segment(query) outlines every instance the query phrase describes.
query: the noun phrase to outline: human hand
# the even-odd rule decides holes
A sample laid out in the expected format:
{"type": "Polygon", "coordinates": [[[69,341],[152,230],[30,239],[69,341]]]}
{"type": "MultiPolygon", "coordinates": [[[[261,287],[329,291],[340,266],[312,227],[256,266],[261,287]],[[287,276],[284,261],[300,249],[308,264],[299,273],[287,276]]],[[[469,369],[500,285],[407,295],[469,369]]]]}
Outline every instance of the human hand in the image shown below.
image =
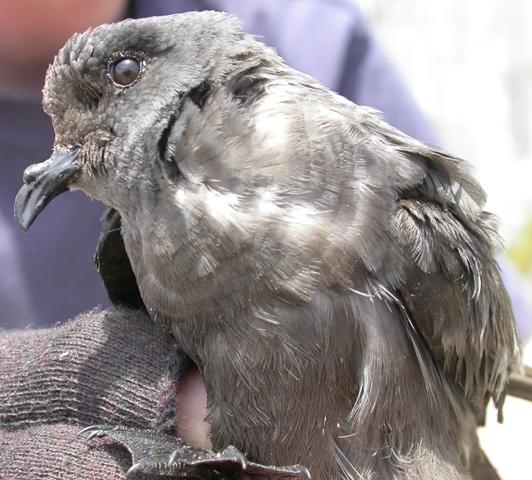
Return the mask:
{"type": "Polygon", "coordinates": [[[151,429],[165,425],[168,430],[177,418],[177,429],[185,440],[195,446],[208,447],[208,428],[203,420],[206,414],[206,399],[205,388],[196,370],[184,371],[189,363],[178,351],[172,338],[163,333],[144,313],[113,309],[106,311],[94,311],[81,315],[61,326],[51,329],[31,331],[3,332],[0,336],[0,479],[45,478],[78,479],[92,478],[113,479],[123,478],[131,462],[127,453],[119,448],[89,448],[85,438],[77,435],[83,426],[104,423],[136,428],[151,429]],[[179,412],[175,416],[176,397],[179,412]],[[182,378],[178,388],[177,378],[182,378]]]}

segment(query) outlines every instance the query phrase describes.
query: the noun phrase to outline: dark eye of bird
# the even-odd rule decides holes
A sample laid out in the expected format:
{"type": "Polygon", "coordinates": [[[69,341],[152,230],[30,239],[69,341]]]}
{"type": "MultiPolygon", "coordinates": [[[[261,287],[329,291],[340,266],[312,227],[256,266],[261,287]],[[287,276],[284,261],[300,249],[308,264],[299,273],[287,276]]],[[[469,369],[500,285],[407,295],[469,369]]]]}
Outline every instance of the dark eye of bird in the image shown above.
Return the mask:
{"type": "Polygon", "coordinates": [[[110,75],[113,82],[120,86],[129,86],[139,77],[141,70],[141,62],[135,58],[129,57],[125,57],[119,59],[112,64],[110,70],[110,75]]]}

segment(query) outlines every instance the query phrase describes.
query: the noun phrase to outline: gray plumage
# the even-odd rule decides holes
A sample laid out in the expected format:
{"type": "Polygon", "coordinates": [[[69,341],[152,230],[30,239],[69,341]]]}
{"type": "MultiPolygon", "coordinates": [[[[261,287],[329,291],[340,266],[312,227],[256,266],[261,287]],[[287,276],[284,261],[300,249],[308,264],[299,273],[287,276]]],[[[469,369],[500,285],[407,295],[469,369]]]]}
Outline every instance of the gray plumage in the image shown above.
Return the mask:
{"type": "MultiPolygon", "coordinates": [[[[373,110],[355,105],[286,65],[273,51],[241,31],[241,25],[229,15],[209,12],[122,22],[94,28],[69,40],[48,71],[43,102],[54,123],[57,155],[79,147],[67,184],[116,209],[122,218],[122,235],[144,302],[155,320],[169,327],[179,344],[201,369],[208,392],[212,442],[216,450],[233,444],[258,463],[282,465],[299,463],[308,467],[315,479],[468,479],[471,461],[475,418],[479,421],[490,398],[501,408],[507,376],[520,355],[511,308],[493,256],[499,246],[493,217],[482,210],[486,197],[465,162],[423,144],[390,127],[373,110]],[[139,78],[126,88],[112,82],[109,69],[120,56],[134,57],[142,66],[139,78]]],[[[43,167],[34,167],[26,173],[27,186],[39,181],[43,167]]],[[[34,219],[23,220],[28,201],[19,200],[17,213],[26,227],[34,219]]]]}

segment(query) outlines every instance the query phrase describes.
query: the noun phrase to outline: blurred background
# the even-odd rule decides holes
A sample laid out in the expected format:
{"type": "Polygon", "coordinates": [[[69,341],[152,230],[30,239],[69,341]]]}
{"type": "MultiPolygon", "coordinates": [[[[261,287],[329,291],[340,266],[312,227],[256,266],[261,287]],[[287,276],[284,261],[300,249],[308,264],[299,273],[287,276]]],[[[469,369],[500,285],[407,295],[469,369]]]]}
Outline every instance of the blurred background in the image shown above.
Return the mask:
{"type": "MultiPolygon", "coordinates": [[[[510,264],[520,273],[525,302],[530,305],[532,291],[532,1],[524,0],[357,0],[369,20],[377,39],[397,69],[423,112],[434,128],[442,146],[452,153],[473,162],[480,180],[488,194],[488,209],[498,214],[510,264]]],[[[498,425],[494,411],[490,411],[487,428],[481,430],[481,442],[505,480],[532,479],[532,404],[509,397],[505,405],[505,423],[498,425]]],[[[525,362],[532,365],[532,344],[529,340],[525,348],[525,362]]]]}
{"type": "Polygon", "coordinates": [[[359,4],[368,18],[379,42],[398,70],[418,104],[436,131],[442,146],[454,154],[467,159],[475,165],[480,181],[488,193],[488,208],[498,214],[510,261],[527,279],[528,292],[532,294],[532,30],[532,3],[528,0],[449,0],[442,2],[434,0],[358,0],[359,4]]]}

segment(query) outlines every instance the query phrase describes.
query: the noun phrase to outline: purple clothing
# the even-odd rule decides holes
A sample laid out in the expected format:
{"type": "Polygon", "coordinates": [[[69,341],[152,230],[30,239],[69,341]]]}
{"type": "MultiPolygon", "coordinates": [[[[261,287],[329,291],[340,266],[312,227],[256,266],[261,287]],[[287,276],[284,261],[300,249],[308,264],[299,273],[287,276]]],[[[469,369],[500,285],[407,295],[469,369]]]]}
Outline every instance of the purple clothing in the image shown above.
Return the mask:
{"type": "MultiPolygon", "coordinates": [[[[44,160],[50,152],[53,141],[51,122],[41,109],[39,98],[15,99],[0,95],[0,257],[3,281],[0,285],[0,327],[45,326],[108,301],[92,260],[99,232],[99,218],[104,208],[77,192],[64,194],[53,201],[53,206],[44,211],[28,233],[21,232],[13,219],[13,200],[22,182],[22,172],[27,165],[44,160]]],[[[380,50],[359,11],[349,0],[274,0],[249,2],[233,0],[133,0],[130,4],[129,15],[139,17],[208,9],[229,11],[242,19],[246,29],[277,49],[290,65],[315,77],[327,86],[360,104],[370,105],[383,111],[386,119],[400,129],[428,143],[434,143],[436,138],[393,68],[380,50]]]]}
{"type": "Polygon", "coordinates": [[[37,221],[28,233],[21,232],[14,221],[13,206],[15,196],[21,184],[22,172],[27,165],[41,161],[50,153],[53,140],[53,132],[50,120],[42,111],[39,98],[8,99],[0,95],[0,160],[1,164],[0,185],[0,258],[9,257],[11,262],[2,261],[2,282],[0,286],[0,327],[17,327],[47,325],[93,307],[107,300],[91,257],[99,234],[99,220],[103,207],[89,200],[79,192],[66,194],[57,198],[52,208],[44,210],[42,220],[37,221]],[[20,309],[20,304],[25,304],[26,308],[20,309]]]}

